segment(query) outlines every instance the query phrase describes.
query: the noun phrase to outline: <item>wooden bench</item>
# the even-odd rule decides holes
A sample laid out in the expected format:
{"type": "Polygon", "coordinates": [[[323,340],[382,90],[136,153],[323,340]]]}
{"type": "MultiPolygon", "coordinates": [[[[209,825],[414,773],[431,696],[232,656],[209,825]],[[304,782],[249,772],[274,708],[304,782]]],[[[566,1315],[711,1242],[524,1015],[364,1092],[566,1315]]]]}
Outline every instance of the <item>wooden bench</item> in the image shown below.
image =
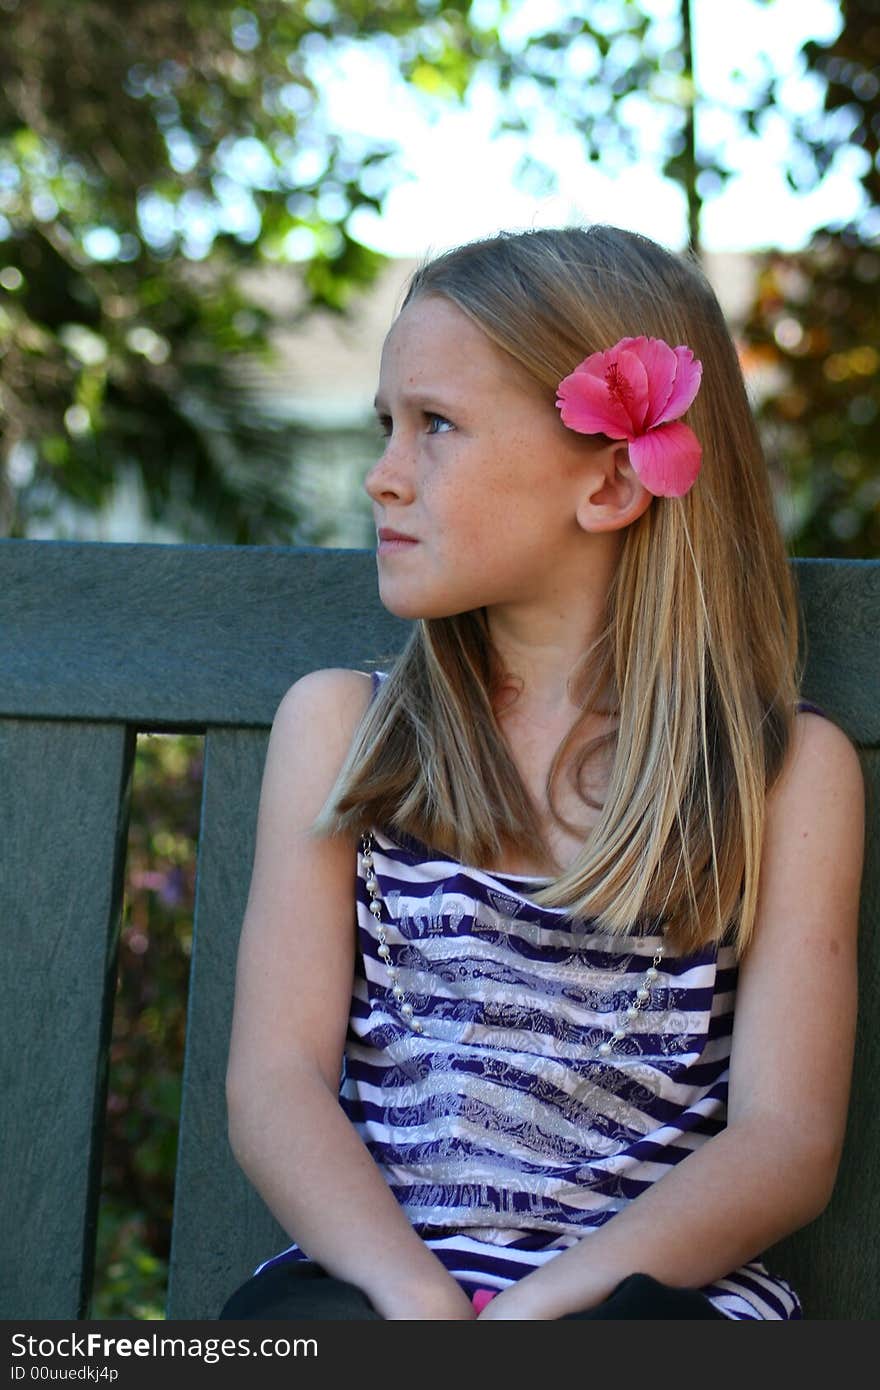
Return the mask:
{"type": "MultiPolygon", "coordinates": [[[[258,1262],[289,1242],[238,1169],[227,1145],[224,1082],[236,949],[250,878],[259,790],[269,728],[281,695],[304,672],[329,665],[368,669],[393,657],[409,629],[379,604],[372,552],[311,549],[92,544],[3,540],[0,544],[0,930],[0,1073],[2,1092],[0,1319],[72,1319],[85,1316],[93,1271],[111,1014],[135,740],[138,730],[205,732],[205,771],[167,1317],[214,1319],[224,1299],[258,1262]]],[[[861,999],[855,1083],[844,1159],[833,1201],[821,1219],[767,1256],[801,1290],[808,1318],[872,1319],[880,1310],[880,1018],[880,830],[877,793],[880,786],[880,561],[793,561],[804,611],[809,659],[804,693],[838,720],[860,747],[871,799],[861,938],[861,999]]]]}

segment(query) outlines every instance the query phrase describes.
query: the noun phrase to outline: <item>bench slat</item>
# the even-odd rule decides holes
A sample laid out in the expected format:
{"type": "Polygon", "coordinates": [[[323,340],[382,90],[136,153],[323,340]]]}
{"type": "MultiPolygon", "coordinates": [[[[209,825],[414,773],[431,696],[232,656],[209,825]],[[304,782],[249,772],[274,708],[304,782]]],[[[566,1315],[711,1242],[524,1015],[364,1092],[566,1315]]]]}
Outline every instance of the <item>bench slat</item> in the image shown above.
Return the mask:
{"type": "Polygon", "coordinates": [[[805,690],[815,692],[808,696],[834,716],[851,737],[864,746],[877,746],[880,742],[880,562],[871,560],[816,559],[791,561],[806,626],[806,651],[805,690]]]}
{"type": "Polygon", "coordinates": [[[203,731],[206,725],[268,727],[284,692],[298,677],[314,668],[341,664],[363,669],[366,661],[401,649],[409,625],[389,614],[378,601],[375,558],[372,552],[299,548],[6,541],[0,541],[0,630],[3,659],[0,669],[0,715],[113,720],[147,729],[203,731]]]}
{"type": "Polygon", "coordinates": [[[3,939],[3,969],[0,973],[0,1092],[3,1096],[0,1219],[4,1250],[0,1265],[0,1317],[38,1319],[82,1317],[91,1282],[106,1096],[107,1062],[123,891],[123,869],[135,740],[122,726],[0,720],[0,923],[3,939]]]}
{"type": "Polygon", "coordinates": [[[250,1274],[257,1263],[291,1243],[235,1163],[226,1138],[225,1074],[231,1023],[236,956],[253,863],[259,793],[269,735],[264,730],[212,730],[206,738],[202,808],[181,1121],[175,1191],[186,1195],[175,1201],[167,1315],[174,1319],[216,1318],[225,1300],[250,1274]]]}
{"type": "MultiPolygon", "coordinates": [[[[2,540],[0,544],[0,628],[3,656],[0,668],[0,715],[121,721],[146,729],[200,730],[210,725],[268,727],[284,691],[299,676],[318,667],[342,665],[363,669],[392,656],[404,644],[411,625],[389,614],[379,603],[374,552],[365,550],[2,540]]],[[[880,744],[880,644],[876,636],[876,615],[880,609],[880,563],[866,560],[809,559],[791,561],[806,612],[808,633],[807,697],[830,709],[851,735],[866,744],[880,744]]]]}

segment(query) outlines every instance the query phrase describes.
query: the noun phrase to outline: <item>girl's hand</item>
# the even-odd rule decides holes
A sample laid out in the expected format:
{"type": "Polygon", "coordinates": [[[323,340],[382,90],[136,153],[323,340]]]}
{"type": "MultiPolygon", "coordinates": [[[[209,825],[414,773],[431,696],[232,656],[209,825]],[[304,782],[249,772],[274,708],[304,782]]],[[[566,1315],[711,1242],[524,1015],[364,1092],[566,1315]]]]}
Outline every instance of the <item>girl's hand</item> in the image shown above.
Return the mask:
{"type": "Polygon", "coordinates": [[[476,1320],[477,1314],[474,1305],[457,1282],[450,1277],[448,1283],[444,1283],[439,1287],[413,1286],[400,1296],[390,1299],[384,1308],[379,1310],[386,1320],[476,1320]]]}
{"type": "Polygon", "coordinates": [[[528,1290],[522,1287],[527,1282],[524,1278],[517,1284],[513,1284],[493,1295],[481,1308],[477,1315],[477,1320],[540,1320],[544,1315],[531,1306],[528,1297],[528,1290]]]}

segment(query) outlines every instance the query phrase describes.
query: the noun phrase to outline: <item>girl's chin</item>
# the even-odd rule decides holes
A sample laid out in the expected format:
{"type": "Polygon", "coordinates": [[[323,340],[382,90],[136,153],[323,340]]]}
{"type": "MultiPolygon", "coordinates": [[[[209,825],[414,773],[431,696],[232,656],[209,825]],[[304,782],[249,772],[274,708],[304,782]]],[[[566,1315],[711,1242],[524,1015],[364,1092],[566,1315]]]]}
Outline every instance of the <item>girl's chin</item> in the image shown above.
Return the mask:
{"type": "Polygon", "coordinates": [[[454,616],[466,610],[450,601],[444,604],[435,598],[425,596],[420,599],[418,595],[408,595],[393,591],[392,585],[385,589],[380,583],[380,600],[384,608],[393,615],[403,620],[414,621],[421,619],[436,619],[454,616]]]}

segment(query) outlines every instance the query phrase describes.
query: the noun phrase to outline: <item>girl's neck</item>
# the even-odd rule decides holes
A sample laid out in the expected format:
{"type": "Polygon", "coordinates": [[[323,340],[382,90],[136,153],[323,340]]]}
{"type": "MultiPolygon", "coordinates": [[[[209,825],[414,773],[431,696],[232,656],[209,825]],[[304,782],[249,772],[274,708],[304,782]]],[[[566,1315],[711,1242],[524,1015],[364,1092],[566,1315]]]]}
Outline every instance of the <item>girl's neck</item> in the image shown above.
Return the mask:
{"type": "Polygon", "coordinates": [[[615,728],[616,720],[591,714],[583,723],[583,735],[569,753],[554,783],[555,806],[567,820],[580,828],[580,834],[573,834],[558,823],[550,808],[546,791],[548,775],[554,755],[581,711],[575,711],[571,719],[539,729],[535,723],[516,715],[501,716],[499,724],[514,763],[538,813],[544,838],[555,860],[555,864],[542,863],[533,857],[526,860],[520,851],[509,848],[494,869],[497,873],[536,876],[554,876],[560,868],[565,869],[577,858],[592,827],[599,817],[606,796],[615,747],[614,742],[599,750],[582,771],[582,785],[597,807],[586,803],[578,791],[571,775],[577,755],[584,743],[615,728]]]}

